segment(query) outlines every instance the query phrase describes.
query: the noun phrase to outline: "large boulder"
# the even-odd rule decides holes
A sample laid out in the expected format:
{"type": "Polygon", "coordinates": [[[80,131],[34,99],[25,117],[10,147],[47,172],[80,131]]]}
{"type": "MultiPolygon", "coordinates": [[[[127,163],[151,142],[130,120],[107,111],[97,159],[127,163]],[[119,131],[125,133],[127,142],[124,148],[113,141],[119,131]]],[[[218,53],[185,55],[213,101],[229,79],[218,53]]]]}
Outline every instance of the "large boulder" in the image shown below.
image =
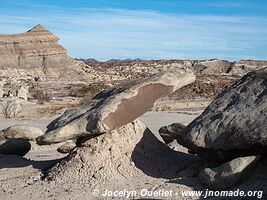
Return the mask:
{"type": "Polygon", "coordinates": [[[212,168],[206,168],[201,171],[199,175],[200,180],[211,188],[213,189],[220,190],[229,188],[238,182],[242,177],[247,176],[248,176],[249,169],[260,159],[260,156],[249,156],[247,157],[241,157],[237,158],[225,163],[218,167],[212,168]]]}
{"type": "Polygon", "coordinates": [[[31,148],[31,144],[26,140],[21,138],[19,139],[4,139],[1,135],[0,137],[0,154],[4,154],[15,155],[23,156],[27,154],[30,150],[31,148]]]}
{"type": "Polygon", "coordinates": [[[246,156],[250,155],[263,154],[267,152],[267,122],[267,68],[265,68],[260,70],[254,71],[246,75],[240,80],[232,86],[217,96],[213,102],[205,109],[203,113],[189,124],[183,132],[179,135],[177,139],[179,143],[186,147],[192,152],[204,158],[214,160],[222,160],[235,158],[241,156],[246,156]]]}
{"type": "Polygon", "coordinates": [[[23,125],[17,124],[19,125],[14,125],[9,127],[6,129],[2,131],[2,135],[7,139],[12,139],[23,138],[23,139],[35,141],[36,138],[44,134],[43,131],[38,128],[27,125],[23,125]]]}
{"type": "Polygon", "coordinates": [[[151,77],[136,80],[119,85],[103,91],[98,94],[89,102],[87,106],[84,106],[75,110],[68,111],[49,125],[46,134],[37,138],[38,144],[48,144],[66,141],[67,140],[83,136],[89,136],[102,134],[127,124],[139,117],[153,107],[155,101],[192,82],[196,79],[194,73],[188,68],[184,67],[179,69],[167,71],[152,75],[151,77]]]}

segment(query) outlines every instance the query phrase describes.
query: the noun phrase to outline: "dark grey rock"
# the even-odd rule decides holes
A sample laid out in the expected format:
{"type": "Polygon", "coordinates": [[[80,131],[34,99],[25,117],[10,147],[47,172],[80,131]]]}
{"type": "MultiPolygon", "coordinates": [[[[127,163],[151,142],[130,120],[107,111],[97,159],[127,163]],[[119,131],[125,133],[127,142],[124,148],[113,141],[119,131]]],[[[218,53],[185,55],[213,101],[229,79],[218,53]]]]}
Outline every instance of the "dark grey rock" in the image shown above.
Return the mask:
{"type": "Polygon", "coordinates": [[[23,156],[27,154],[30,150],[31,149],[31,145],[28,140],[22,139],[12,139],[6,140],[2,138],[0,141],[0,154],[5,154],[16,155],[23,156]]]}
{"type": "Polygon", "coordinates": [[[241,157],[237,158],[225,163],[218,167],[214,168],[206,168],[200,172],[199,177],[202,182],[206,184],[211,188],[213,189],[220,190],[229,188],[237,183],[242,177],[247,176],[248,176],[249,169],[260,159],[260,156],[251,156],[247,157],[241,157]]]}
{"type": "Polygon", "coordinates": [[[224,160],[236,158],[236,157],[263,154],[267,152],[267,67],[247,74],[240,80],[232,86],[217,96],[213,102],[206,108],[204,112],[191,123],[185,129],[177,138],[178,142],[189,149],[189,151],[209,160],[224,160]]]}
{"type": "Polygon", "coordinates": [[[170,143],[177,138],[177,135],[181,134],[181,132],[186,126],[180,123],[173,123],[173,124],[166,126],[161,127],[158,132],[159,132],[160,135],[166,144],[169,144],[170,143]]]}

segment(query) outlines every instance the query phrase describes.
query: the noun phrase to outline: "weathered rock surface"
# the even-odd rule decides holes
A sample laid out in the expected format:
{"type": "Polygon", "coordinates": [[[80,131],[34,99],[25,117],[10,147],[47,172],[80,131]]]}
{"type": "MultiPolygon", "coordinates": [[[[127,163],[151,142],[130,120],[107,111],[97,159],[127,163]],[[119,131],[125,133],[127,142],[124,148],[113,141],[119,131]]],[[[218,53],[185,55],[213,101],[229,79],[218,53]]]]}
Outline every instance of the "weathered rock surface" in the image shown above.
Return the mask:
{"type": "Polygon", "coordinates": [[[147,78],[137,80],[116,86],[101,92],[93,98],[91,102],[88,103],[88,107],[85,109],[78,108],[77,112],[74,110],[66,112],[63,116],[53,122],[47,127],[49,128],[45,135],[38,138],[37,139],[38,144],[48,144],[65,141],[80,136],[99,134],[105,133],[131,122],[153,107],[155,101],[188,84],[193,82],[195,80],[195,76],[191,70],[187,68],[179,68],[181,69],[158,73],[147,78]],[[74,120],[69,121],[69,117],[74,120]]]}
{"type": "Polygon", "coordinates": [[[28,87],[23,85],[21,85],[18,90],[18,91],[17,95],[19,99],[29,100],[28,99],[28,93],[29,95],[28,87]]]}
{"type": "Polygon", "coordinates": [[[212,75],[225,73],[229,67],[230,67],[231,63],[227,61],[215,59],[210,60],[198,61],[194,63],[193,67],[196,72],[201,74],[212,75]]]}
{"type": "Polygon", "coordinates": [[[90,102],[88,102],[88,104],[73,108],[70,108],[65,111],[62,115],[51,122],[47,127],[47,132],[49,132],[65,125],[74,120],[78,117],[82,115],[88,111],[88,110],[92,109],[95,104],[90,102]]]}
{"type": "Polygon", "coordinates": [[[251,156],[247,157],[241,157],[237,158],[225,163],[218,167],[214,168],[206,168],[200,172],[199,177],[201,181],[209,186],[210,188],[220,190],[229,188],[238,182],[242,177],[247,176],[248,176],[248,169],[252,167],[260,158],[260,156],[251,156]]]}
{"type": "Polygon", "coordinates": [[[74,140],[69,140],[67,141],[61,146],[57,149],[57,151],[64,154],[68,153],[76,147],[76,144],[74,140]]]}
{"type": "Polygon", "coordinates": [[[23,139],[4,139],[4,138],[0,136],[0,154],[5,154],[16,155],[23,156],[27,154],[29,152],[31,148],[31,144],[27,140],[23,139]]]}
{"type": "Polygon", "coordinates": [[[232,65],[231,65],[227,71],[227,73],[233,75],[242,76],[252,71],[257,70],[262,68],[267,67],[267,61],[249,60],[241,60],[237,62],[236,62],[232,65]]]}
{"type": "Polygon", "coordinates": [[[172,142],[172,141],[176,139],[177,135],[181,134],[181,132],[186,126],[180,123],[173,123],[173,124],[166,126],[164,126],[159,129],[159,133],[165,143],[168,144],[172,142]]]}
{"type": "Polygon", "coordinates": [[[3,96],[4,94],[3,85],[4,87],[4,82],[0,80],[0,100],[3,96]]]}
{"type": "Polygon", "coordinates": [[[76,78],[79,76],[80,80],[83,78],[83,71],[79,69],[75,63],[67,54],[66,49],[57,43],[60,38],[57,37],[40,25],[38,25],[25,33],[17,34],[0,34],[0,67],[1,75],[5,75],[9,77],[13,76],[17,76],[21,78],[29,76],[36,77],[46,77],[61,78],[65,80],[76,78]]]}
{"type": "Polygon", "coordinates": [[[183,145],[193,152],[204,158],[218,160],[230,159],[241,156],[253,155],[266,153],[267,147],[266,145],[267,137],[267,67],[250,73],[246,75],[239,81],[228,89],[217,96],[213,102],[206,108],[204,112],[186,127],[185,131],[182,132],[177,139],[179,143],[183,145]]]}
{"type": "Polygon", "coordinates": [[[38,128],[27,125],[21,125],[17,124],[19,125],[14,125],[2,131],[2,135],[7,139],[14,139],[23,138],[23,139],[35,141],[36,138],[44,134],[43,131],[38,128]]]}

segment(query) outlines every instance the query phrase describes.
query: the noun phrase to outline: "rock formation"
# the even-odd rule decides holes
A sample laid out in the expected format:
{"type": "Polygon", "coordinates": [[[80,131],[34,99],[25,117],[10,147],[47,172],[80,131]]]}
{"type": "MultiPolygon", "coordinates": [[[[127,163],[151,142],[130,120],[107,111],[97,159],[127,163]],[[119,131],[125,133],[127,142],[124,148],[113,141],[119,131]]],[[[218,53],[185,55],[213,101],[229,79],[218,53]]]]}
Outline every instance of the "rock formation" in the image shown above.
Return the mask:
{"type": "Polygon", "coordinates": [[[230,67],[231,63],[227,61],[215,59],[211,59],[213,60],[196,61],[193,66],[195,72],[202,74],[210,75],[221,74],[226,72],[229,67],[230,67]]]}
{"type": "Polygon", "coordinates": [[[252,71],[257,70],[262,68],[267,67],[267,61],[248,60],[247,60],[241,60],[237,62],[236,62],[232,65],[231,65],[227,71],[227,73],[233,75],[242,76],[252,71]]]}
{"type": "MultiPolygon", "coordinates": [[[[182,153],[173,151],[157,139],[145,125],[140,120],[136,120],[113,130],[109,134],[104,134],[86,141],[80,146],[74,149],[65,160],[51,168],[46,173],[46,180],[53,181],[57,184],[70,183],[78,183],[80,187],[85,186],[90,189],[101,187],[119,189],[125,187],[129,180],[134,181],[146,177],[146,174],[153,177],[175,178],[177,174],[177,171],[182,171],[188,163],[193,162],[188,159],[193,157],[180,156],[182,153]]],[[[139,180],[138,183],[134,182],[131,182],[131,186],[137,184],[142,185],[139,180]]]]}
{"type": "Polygon", "coordinates": [[[7,139],[3,137],[0,134],[0,154],[5,154],[16,155],[23,156],[27,154],[29,152],[31,148],[31,144],[26,140],[21,138],[17,139],[7,139]]]}
{"type": "Polygon", "coordinates": [[[28,93],[29,95],[28,87],[23,85],[21,85],[17,91],[17,96],[19,99],[28,100],[28,93]]]}
{"type": "Polygon", "coordinates": [[[0,67],[1,75],[9,77],[16,76],[20,77],[20,78],[29,76],[36,77],[62,78],[66,80],[79,77],[81,81],[83,77],[83,71],[78,68],[76,64],[67,54],[66,49],[57,43],[60,38],[57,37],[40,25],[38,25],[25,33],[17,34],[0,34],[0,67]]]}
{"type": "Polygon", "coordinates": [[[159,73],[145,79],[137,80],[124,84],[119,85],[103,91],[97,95],[85,106],[76,110],[68,111],[49,125],[46,134],[37,138],[38,144],[48,144],[65,141],[71,139],[82,136],[86,136],[90,137],[108,132],[131,122],[146,112],[153,107],[155,101],[186,85],[191,83],[195,80],[195,76],[191,70],[187,68],[181,68],[178,70],[173,70],[159,73]]]}
{"type": "Polygon", "coordinates": [[[76,146],[76,141],[74,140],[69,140],[67,141],[56,150],[60,153],[61,153],[65,154],[71,152],[71,150],[73,150],[76,146]]]}
{"type": "Polygon", "coordinates": [[[29,152],[31,148],[31,145],[29,141],[35,141],[37,137],[43,135],[43,131],[38,128],[26,125],[21,125],[17,124],[19,125],[14,125],[7,128],[1,131],[0,132],[0,154],[7,154],[23,156],[29,152]]]}
{"type": "Polygon", "coordinates": [[[267,126],[266,122],[267,118],[267,68],[263,68],[263,69],[252,72],[246,75],[239,81],[216,97],[214,101],[207,107],[203,113],[187,126],[185,130],[177,137],[178,142],[189,149],[192,152],[206,159],[220,160],[231,159],[241,156],[246,156],[266,153],[267,148],[266,144],[267,138],[267,126]]]}
{"type": "Polygon", "coordinates": [[[154,75],[150,77],[115,86],[98,94],[89,102],[85,105],[76,109],[67,110],[64,114],[49,125],[47,134],[37,138],[38,144],[48,144],[65,141],[72,138],[78,138],[75,145],[72,141],[73,147],[77,145],[63,161],[56,165],[46,172],[45,179],[54,181],[56,183],[64,183],[69,182],[87,186],[91,188],[100,187],[113,187],[115,182],[117,189],[125,186],[125,181],[131,180],[131,177],[140,177],[144,178],[145,174],[155,177],[175,178],[177,171],[183,170],[188,163],[188,158],[177,156],[182,154],[171,149],[157,139],[155,135],[140,121],[137,118],[150,109],[156,100],[194,81],[195,77],[191,70],[182,67],[180,70],[163,72],[154,75]]]}
{"type": "Polygon", "coordinates": [[[248,175],[248,171],[260,158],[260,156],[250,156],[248,157],[241,157],[237,158],[225,163],[218,167],[214,168],[206,168],[200,172],[199,176],[201,181],[206,184],[211,188],[219,190],[226,189],[231,187],[239,181],[244,175],[248,175]]]}
{"type": "Polygon", "coordinates": [[[173,123],[173,124],[166,126],[161,127],[158,132],[159,132],[160,135],[166,144],[168,144],[172,142],[174,140],[176,140],[177,136],[177,135],[181,134],[181,132],[186,126],[182,124],[178,123],[173,123]]]}
{"type": "Polygon", "coordinates": [[[3,98],[4,92],[3,88],[4,86],[4,82],[0,80],[0,99],[3,98]]]}
{"type": "Polygon", "coordinates": [[[2,135],[7,139],[14,139],[23,138],[23,139],[35,141],[36,138],[44,134],[43,131],[38,128],[27,125],[21,125],[17,124],[19,125],[14,125],[9,127],[1,132],[1,136],[2,135]]]}

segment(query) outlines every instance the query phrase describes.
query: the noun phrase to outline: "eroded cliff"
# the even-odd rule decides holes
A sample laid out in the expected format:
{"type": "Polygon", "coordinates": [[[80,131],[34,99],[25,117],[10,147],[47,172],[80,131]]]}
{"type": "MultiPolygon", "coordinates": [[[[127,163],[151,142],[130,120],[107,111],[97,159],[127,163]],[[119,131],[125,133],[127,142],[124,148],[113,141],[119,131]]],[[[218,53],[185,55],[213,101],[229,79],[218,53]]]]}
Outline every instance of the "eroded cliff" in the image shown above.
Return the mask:
{"type": "Polygon", "coordinates": [[[58,78],[66,80],[76,78],[81,78],[82,79],[85,74],[81,68],[76,61],[72,60],[67,54],[66,49],[62,46],[58,44],[59,38],[39,24],[32,29],[24,33],[18,34],[0,34],[0,66],[1,76],[5,76],[10,78],[15,77],[31,77],[54,78],[58,78]]]}

